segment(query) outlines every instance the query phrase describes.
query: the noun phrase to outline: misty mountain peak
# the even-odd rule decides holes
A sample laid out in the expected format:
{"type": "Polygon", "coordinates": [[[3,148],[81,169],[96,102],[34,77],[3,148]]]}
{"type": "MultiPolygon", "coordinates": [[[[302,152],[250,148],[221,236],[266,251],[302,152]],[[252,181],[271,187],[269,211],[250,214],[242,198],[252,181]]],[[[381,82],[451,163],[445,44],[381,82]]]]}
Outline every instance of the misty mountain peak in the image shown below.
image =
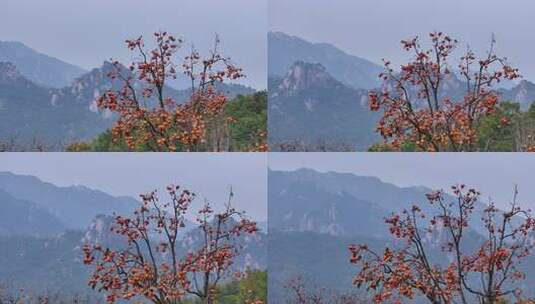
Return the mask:
{"type": "Polygon", "coordinates": [[[101,67],[95,68],[88,72],[75,79],[71,87],[73,90],[73,92],[78,92],[82,91],[84,87],[93,86],[98,86],[101,84],[108,84],[109,80],[108,74],[114,69],[113,65],[109,62],[105,61],[101,67]]]}
{"type": "Polygon", "coordinates": [[[101,214],[108,215],[112,215],[116,212],[122,214],[128,214],[137,207],[138,203],[135,199],[124,197],[116,197],[101,191],[81,186],[72,186],[62,187],[42,181],[37,178],[32,176],[18,175],[6,172],[0,172],[0,189],[11,195],[16,199],[29,201],[43,208],[59,219],[65,227],[72,229],[84,229],[91,223],[95,216],[101,214]]]}
{"type": "Polygon", "coordinates": [[[533,96],[533,92],[535,92],[535,84],[527,80],[521,80],[514,90],[516,90],[517,94],[517,98],[514,99],[518,101],[518,102],[523,103],[530,103],[534,101],[535,101],[535,97],[533,96]]]}
{"type": "Polygon", "coordinates": [[[280,89],[288,91],[294,91],[317,87],[322,87],[326,84],[336,82],[327,72],[325,67],[318,63],[308,63],[301,61],[297,61],[290,69],[283,80],[280,89]]]}
{"type": "Polygon", "coordinates": [[[82,243],[91,244],[110,245],[114,241],[118,241],[114,237],[113,233],[111,233],[111,229],[115,222],[114,216],[99,214],[92,220],[87,229],[81,241],[82,243]]]}
{"type": "Polygon", "coordinates": [[[24,77],[35,83],[46,87],[59,88],[69,85],[74,79],[85,72],[82,68],[62,61],[56,58],[38,52],[20,42],[14,41],[0,41],[0,61],[7,61],[13,63],[24,77]]]}
{"type": "Polygon", "coordinates": [[[269,75],[280,77],[298,60],[314,63],[319,63],[326,68],[333,77],[342,83],[356,89],[370,89],[378,86],[379,83],[377,75],[382,71],[382,67],[368,60],[352,55],[346,53],[332,44],[324,43],[313,43],[305,40],[299,37],[293,36],[280,32],[270,32],[268,35],[268,49],[269,75]]]}

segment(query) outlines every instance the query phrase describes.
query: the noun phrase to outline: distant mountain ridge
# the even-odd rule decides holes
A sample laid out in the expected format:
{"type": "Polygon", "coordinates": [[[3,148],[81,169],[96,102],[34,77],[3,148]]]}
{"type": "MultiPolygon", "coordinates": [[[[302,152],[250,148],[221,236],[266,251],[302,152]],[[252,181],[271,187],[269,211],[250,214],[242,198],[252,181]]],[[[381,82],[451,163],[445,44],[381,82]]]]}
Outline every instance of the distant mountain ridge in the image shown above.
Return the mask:
{"type": "MultiPolygon", "coordinates": [[[[124,197],[115,197],[104,192],[82,186],[59,187],[42,181],[34,176],[13,174],[8,172],[0,172],[0,284],[1,288],[25,289],[37,293],[46,292],[52,294],[58,292],[70,295],[78,294],[83,297],[87,296],[93,300],[103,296],[88,288],[87,281],[92,267],[83,264],[82,246],[87,243],[98,244],[112,248],[124,246],[125,238],[110,231],[115,224],[114,212],[124,215],[131,215],[135,208],[139,207],[140,203],[132,198],[124,197]]],[[[233,271],[244,271],[248,268],[265,270],[267,266],[267,237],[264,231],[253,236],[243,235],[236,244],[241,250],[241,255],[236,259],[231,267],[233,271]]],[[[190,250],[200,247],[204,240],[200,236],[196,223],[187,221],[179,236],[178,253],[185,256],[190,250]]],[[[158,253],[164,258],[166,254],[158,253]]]]}
{"type": "Polygon", "coordinates": [[[519,84],[509,89],[502,89],[498,90],[501,95],[503,101],[511,101],[520,103],[521,110],[527,111],[531,105],[535,102],[535,83],[531,82],[527,80],[521,80],[519,84]]]}
{"type": "MultiPolygon", "coordinates": [[[[60,89],[42,87],[25,78],[12,63],[0,63],[0,140],[8,141],[12,139],[23,144],[29,144],[33,141],[43,142],[51,150],[60,150],[63,145],[76,141],[89,140],[111,127],[116,118],[108,111],[101,111],[96,104],[96,98],[109,89],[119,90],[121,86],[120,80],[111,80],[106,76],[114,68],[110,62],[104,62],[101,68],[96,68],[74,80],[71,85],[60,89]]],[[[249,94],[255,90],[237,85],[217,84],[216,87],[231,98],[239,94],[249,94]]],[[[186,102],[191,95],[190,89],[179,91],[166,86],[166,94],[179,102],[186,102]]]]}
{"type": "MultiPolygon", "coordinates": [[[[0,41],[0,62],[8,62],[14,65],[20,72],[23,77],[40,86],[59,89],[72,86],[73,82],[86,74],[91,72],[72,64],[63,61],[59,59],[39,52],[18,41],[0,41]]],[[[219,87],[224,91],[233,95],[256,92],[256,90],[240,84],[224,84],[219,87]]],[[[186,76],[179,75],[180,80],[169,82],[170,86],[179,91],[186,91],[190,83],[189,79],[182,79],[186,76]]]]}
{"type": "MultiPolygon", "coordinates": [[[[352,218],[343,220],[348,213],[358,217],[365,214],[380,215],[374,218],[374,222],[367,218],[363,218],[356,221],[358,223],[375,223],[382,227],[384,223],[383,218],[394,212],[400,212],[406,209],[410,209],[414,203],[418,203],[423,211],[429,213],[434,212],[435,209],[428,204],[426,194],[438,189],[431,189],[423,186],[409,187],[400,187],[383,181],[375,177],[357,175],[352,173],[320,172],[311,169],[303,168],[295,171],[268,171],[269,194],[270,204],[275,207],[270,209],[270,229],[285,229],[284,222],[279,222],[281,218],[285,218],[283,212],[289,208],[293,208],[291,202],[297,202],[302,199],[309,209],[312,204],[318,204],[318,208],[327,206],[332,209],[328,212],[324,210],[322,216],[324,220],[334,214],[340,214],[341,216],[329,220],[333,223],[345,223],[349,227],[343,230],[348,231],[354,231],[349,236],[359,232],[354,226],[355,222],[352,218]],[[333,203],[325,205],[326,202],[339,202],[342,209],[337,211],[332,210],[333,203]],[[315,192],[315,195],[305,195],[306,191],[315,192]],[[358,210],[367,210],[364,213],[358,210]]],[[[475,204],[474,210],[475,218],[479,218],[486,206],[483,202],[475,204]]],[[[475,231],[483,232],[483,226],[475,223],[471,226],[475,231]]],[[[455,200],[452,196],[446,194],[446,200],[455,200]]],[[[296,223],[295,216],[289,223],[296,223]]],[[[371,229],[371,225],[363,225],[367,229],[371,229]]],[[[321,229],[313,231],[320,233],[321,229]]],[[[444,185],[448,187],[452,185],[444,185]]]]}
{"type": "Polygon", "coordinates": [[[326,150],[340,151],[341,147],[351,150],[365,150],[372,144],[380,140],[379,136],[374,132],[378,118],[378,114],[369,111],[367,103],[368,90],[357,90],[345,85],[334,78],[322,64],[297,61],[283,77],[269,79],[269,137],[270,145],[273,150],[278,150],[278,146],[287,142],[300,141],[306,146],[310,146],[312,151],[320,145],[327,145],[326,150]]]}
{"type": "Polygon", "coordinates": [[[380,85],[378,74],[382,71],[382,67],[370,61],[345,53],[331,44],[323,43],[311,43],[305,40],[295,36],[291,36],[281,32],[268,32],[268,71],[269,76],[283,76],[290,67],[297,61],[304,61],[310,63],[318,63],[325,67],[335,78],[347,86],[350,86],[356,89],[369,89],[374,88],[380,85]]]}
{"type": "MultiPolygon", "coordinates": [[[[369,111],[368,100],[368,93],[370,89],[394,88],[392,83],[383,84],[378,77],[379,73],[383,72],[383,68],[366,60],[347,54],[331,45],[323,43],[311,43],[301,38],[278,32],[270,32],[268,36],[269,44],[269,76],[268,80],[269,100],[269,141],[271,149],[275,151],[342,151],[353,150],[366,151],[374,144],[381,143],[382,139],[376,129],[380,113],[369,111]]],[[[501,96],[502,101],[518,102],[525,112],[535,100],[535,84],[527,80],[502,84],[495,88],[501,96]]],[[[441,98],[448,97],[452,100],[462,100],[465,94],[466,86],[458,74],[452,73],[441,83],[441,98]]],[[[409,96],[417,96],[417,88],[409,88],[409,96]]],[[[416,101],[416,106],[425,106],[425,100],[416,101]]]]}
{"type": "Polygon", "coordinates": [[[20,42],[14,41],[0,41],[0,62],[10,62],[16,66],[20,70],[22,75],[29,80],[35,83],[46,87],[57,88],[61,88],[70,85],[72,81],[86,72],[85,70],[77,66],[62,61],[58,59],[38,52],[20,42]]]}
{"type": "Polygon", "coordinates": [[[103,192],[82,186],[59,187],[49,183],[44,182],[33,176],[18,175],[8,172],[0,172],[0,190],[5,192],[16,199],[28,201],[46,210],[61,222],[67,229],[85,229],[97,215],[102,214],[107,215],[111,215],[115,212],[120,213],[129,213],[135,209],[139,204],[137,200],[129,197],[115,197],[103,192]]]}
{"type": "MultiPolygon", "coordinates": [[[[124,244],[126,238],[115,235],[110,229],[114,224],[114,218],[110,216],[98,215],[85,230],[66,231],[53,237],[41,238],[26,235],[12,236],[4,236],[0,234],[0,285],[19,289],[20,288],[30,289],[37,293],[46,291],[50,293],[61,292],[86,296],[94,300],[102,297],[102,295],[90,289],[86,284],[93,266],[87,266],[83,264],[82,245],[87,244],[98,244],[110,248],[121,248],[124,244]]],[[[242,236],[241,240],[236,243],[240,248],[241,253],[235,260],[231,268],[232,272],[241,271],[248,269],[267,269],[267,236],[264,232],[253,236],[242,236]]],[[[185,255],[193,248],[198,248],[203,241],[197,237],[197,232],[190,227],[184,231],[177,247],[178,255],[185,255]]],[[[157,252],[157,258],[165,259],[165,253],[157,252]]]]}
{"type": "MultiPolygon", "coordinates": [[[[94,104],[95,95],[110,87],[110,84],[104,83],[103,76],[106,68],[106,64],[100,69],[96,69],[75,79],[70,86],[62,88],[47,88],[36,84],[26,78],[17,71],[17,77],[6,77],[7,68],[0,68],[0,141],[7,141],[12,140],[22,146],[28,146],[36,141],[46,146],[48,150],[61,150],[62,146],[76,140],[88,140],[103,132],[113,124],[113,117],[106,111],[102,112],[97,110],[94,104]]],[[[9,72],[16,68],[11,64],[5,63],[0,66],[9,66],[9,72]]]]}
{"type": "MultiPolygon", "coordinates": [[[[383,219],[394,212],[399,212],[403,209],[410,209],[416,202],[428,216],[433,214],[425,195],[432,190],[425,187],[400,187],[385,182],[375,177],[361,176],[352,173],[320,172],[310,169],[300,169],[291,171],[268,170],[268,216],[270,220],[269,231],[269,291],[272,302],[285,303],[286,290],[284,286],[294,277],[303,276],[329,291],[346,293],[351,292],[364,296],[365,292],[352,286],[352,277],[358,269],[350,267],[348,245],[353,244],[368,244],[372,248],[380,250],[387,246],[394,247],[404,245],[392,237],[383,219]]],[[[485,204],[477,203],[470,227],[465,233],[464,248],[472,252],[482,239],[482,229],[480,219],[485,204]]],[[[433,263],[441,263],[449,258],[447,253],[442,252],[441,245],[448,239],[448,235],[442,228],[422,236],[432,253],[433,263]]],[[[519,286],[535,295],[529,287],[535,285],[535,257],[529,257],[521,267],[529,274],[526,281],[521,282],[519,286]]],[[[415,303],[426,303],[415,300],[415,303]]]]}
{"type": "Polygon", "coordinates": [[[362,230],[367,236],[386,237],[390,236],[384,225],[384,217],[388,216],[391,212],[400,211],[404,208],[409,208],[413,202],[420,202],[423,206],[426,199],[426,195],[431,189],[420,187],[401,188],[384,182],[374,177],[360,176],[348,173],[337,173],[333,172],[323,173],[308,169],[301,169],[294,171],[268,171],[268,181],[270,230],[295,231],[306,231],[348,237],[363,235],[362,230]],[[334,231],[328,227],[338,227],[334,231]]]}
{"type": "MultiPolygon", "coordinates": [[[[48,83],[43,84],[41,80],[37,79],[32,71],[28,72],[25,59],[29,56],[38,58],[42,61],[45,56],[25,47],[22,56],[11,55],[2,57],[2,46],[0,42],[0,142],[12,142],[13,146],[20,147],[12,150],[27,150],[36,146],[42,146],[49,151],[63,150],[65,146],[73,142],[91,140],[111,127],[117,117],[108,111],[101,111],[97,106],[95,101],[98,96],[108,89],[121,90],[122,84],[118,79],[113,80],[108,77],[108,73],[116,68],[107,60],[102,66],[87,72],[83,71],[61,76],[69,79],[55,86],[48,83]],[[3,58],[12,61],[2,61],[3,58]]],[[[231,98],[239,94],[244,95],[255,93],[254,89],[236,84],[216,84],[216,88],[231,98]]],[[[191,90],[177,90],[167,85],[165,89],[167,95],[179,102],[186,102],[191,97],[191,90]]],[[[56,70],[60,70],[64,64],[55,59],[51,64],[36,65],[40,69],[50,68],[49,74],[53,76],[56,70]]],[[[14,42],[14,51],[19,49],[20,45],[14,42]]],[[[126,67],[122,67],[122,72],[131,73],[126,67]]],[[[141,90],[143,86],[137,83],[136,88],[141,90]]]]}
{"type": "Polygon", "coordinates": [[[4,191],[0,190],[0,236],[19,236],[48,237],[58,234],[66,229],[59,219],[50,213],[47,209],[32,202],[17,199],[4,191]]]}

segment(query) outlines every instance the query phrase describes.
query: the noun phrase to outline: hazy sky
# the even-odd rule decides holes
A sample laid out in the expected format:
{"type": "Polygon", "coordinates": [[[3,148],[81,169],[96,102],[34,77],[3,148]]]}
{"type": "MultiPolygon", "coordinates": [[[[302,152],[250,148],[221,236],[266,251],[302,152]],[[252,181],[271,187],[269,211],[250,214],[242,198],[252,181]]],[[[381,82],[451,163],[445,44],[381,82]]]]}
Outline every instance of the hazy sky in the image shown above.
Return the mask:
{"type": "Polygon", "coordinates": [[[535,1],[531,0],[408,0],[402,1],[387,0],[269,0],[269,30],[276,30],[300,36],[313,42],[329,42],[348,52],[379,63],[382,58],[387,58],[398,64],[404,53],[400,47],[399,41],[416,35],[426,34],[434,30],[443,31],[464,42],[468,42],[477,52],[487,50],[491,37],[491,33],[495,33],[497,40],[497,51],[503,56],[507,56],[511,62],[516,65],[527,79],[535,81],[535,61],[533,55],[535,44],[533,37],[535,30],[535,1]]]}
{"type": "Polygon", "coordinates": [[[10,171],[17,174],[34,175],[42,180],[59,186],[82,185],[118,196],[127,195],[138,199],[140,194],[157,189],[162,192],[169,183],[182,185],[197,193],[199,199],[207,199],[214,204],[221,206],[227,199],[231,185],[235,193],[235,207],[247,211],[249,215],[260,221],[265,221],[267,216],[267,156],[262,153],[109,153],[0,153],[0,171],[10,171]]]}
{"type": "Polygon", "coordinates": [[[132,57],[123,44],[125,39],[149,34],[161,29],[186,39],[188,43],[193,43],[201,51],[206,51],[213,43],[215,32],[220,35],[224,52],[243,68],[248,77],[241,82],[260,89],[266,87],[267,44],[266,40],[267,22],[267,0],[150,0],[90,0],[1,0],[0,5],[0,40],[13,40],[20,41],[39,51],[90,70],[111,57],[127,61],[132,57]]]}
{"type": "Polygon", "coordinates": [[[447,190],[451,185],[463,183],[471,187],[475,187],[480,190],[485,201],[490,197],[500,206],[505,206],[511,201],[514,184],[519,186],[519,198],[524,207],[535,209],[535,191],[533,175],[535,168],[535,155],[528,153],[410,153],[271,153],[268,160],[270,168],[277,170],[294,170],[300,168],[310,168],[323,172],[330,171],[352,173],[364,176],[374,176],[399,186],[424,186],[434,189],[442,189],[447,190]]]}

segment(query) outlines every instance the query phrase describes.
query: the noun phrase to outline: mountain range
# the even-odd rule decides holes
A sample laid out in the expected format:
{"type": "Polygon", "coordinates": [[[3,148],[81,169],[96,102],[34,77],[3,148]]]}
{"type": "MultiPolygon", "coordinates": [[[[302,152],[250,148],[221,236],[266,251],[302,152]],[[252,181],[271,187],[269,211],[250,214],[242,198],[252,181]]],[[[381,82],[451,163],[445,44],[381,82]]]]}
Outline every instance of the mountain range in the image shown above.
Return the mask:
{"type": "Polygon", "coordinates": [[[362,89],[356,89],[345,85],[335,78],[319,63],[308,63],[298,60],[283,77],[271,77],[268,84],[269,88],[269,138],[270,148],[275,151],[282,150],[288,150],[288,145],[295,145],[296,150],[326,151],[365,150],[372,144],[380,140],[379,136],[374,132],[378,117],[377,113],[373,113],[368,110],[367,100],[368,92],[362,89]]]}
{"type": "MultiPolygon", "coordinates": [[[[370,112],[367,99],[369,90],[382,87],[378,75],[383,71],[382,67],[368,60],[346,53],[332,45],[324,43],[312,43],[298,37],[271,31],[268,35],[269,55],[268,65],[269,77],[268,81],[269,99],[269,138],[270,148],[275,151],[325,151],[366,150],[372,145],[382,140],[375,130],[380,114],[370,112]]],[[[503,100],[518,102],[523,110],[527,110],[535,99],[535,84],[526,79],[519,82],[503,84],[496,88],[503,100]]],[[[465,84],[453,72],[442,84],[443,97],[448,96],[455,100],[464,97],[465,84]]]]}
{"type": "Polygon", "coordinates": [[[80,77],[78,81],[69,86],[60,89],[54,88],[47,88],[36,84],[24,77],[12,63],[0,63],[0,141],[13,141],[16,145],[27,147],[37,143],[44,145],[50,150],[61,150],[62,146],[76,140],[88,140],[104,131],[112,125],[113,121],[112,117],[109,113],[99,112],[93,102],[97,93],[103,89],[98,82],[104,73],[103,69],[94,70],[80,77]],[[94,80],[94,83],[87,83],[86,80],[94,80]]]}
{"type": "Polygon", "coordinates": [[[323,66],[343,84],[358,89],[371,89],[380,86],[378,74],[382,72],[382,67],[368,60],[349,54],[330,44],[326,43],[312,43],[298,37],[285,34],[281,32],[270,32],[268,35],[268,72],[269,76],[283,76],[293,66],[296,61],[302,61],[310,63],[318,63],[323,66]]]}
{"type": "MultiPolygon", "coordinates": [[[[14,146],[13,150],[28,150],[34,146],[43,146],[48,150],[61,150],[71,142],[90,140],[103,132],[113,124],[115,117],[109,111],[99,111],[94,100],[107,89],[121,89],[121,83],[117,80],[110,80],[107,74],[115,68],[107,61],[100,67],[86,71],[52,57],[41,54],[18,42],[0,42],[0,142],[7,142],[14,146]]],[[[237,84],[217,84],[216,87],[230,97],[254,93],[253,89],[237,84]]],[[[192,93],[190,89],[176,89],[168,85],[165,89],[167,95],[178,101],[186,101],[192,93]]],[[[138,84],[139,88],[141,91],[142,85],[138,84]]]]}
{"type": "MultiPolygon", "coordinates": [[[[128,214],[138,207],[139,202],[133,198],[127,197],[116,197],[101,191],[88,188],[84,186],[77,186],[59,187],[50,183],[44,182],[33,176],[19,175],[8,172],[0,172],[0,190],[19,200],[30,202],[37,207],[44,209],[52,216],[58,220],[66,229],[79,230],[87,228],[91,221],[99,214],[112,215],[115,213],[122,214],[128,214]]],[[[10,210],[2,207],[4,214],[10,214],[10,210]]]]}
{"type": "MultiPolygon", "coordinates": [[[[115,221],[114,214],[130,215],[139,205],[139,201],[129,197],[116,197],[101,191],[83,186],[73,186],[61,187],[43,181],[34,176],[16,174],[9,172],[0,172],[0,287],[15,290],[20,288],[37,293],[46,292],[50,294],[61,293],[67,296],[78,294],[94,299],[100,297],[87,287],[87,280],[90,268],[82,264],[83,257],[81,249],[84,244],[99,244],[113,248],[124,246],[124,239],[119,237],[110,230],[115,221]]],[[[253,269],[267,269],[267,243],[265,223],[260,225],[262,231],[253,236],[242,236],[237,244],[243,252],[235,261],[232,270],[242,271],[249,267],[253,269]]],[[[179,236],[178,252],[185,254],[194,248],[198,248],[203,241],[195,222],[187,221],[179,236]]]]}
{"type": "Polygon", "coordinates": [[[88,72],[80,67],[62,61],[56,58],[43,54],[32,49],[21,42],[13,41],[0,41],[0,62],[9,62],[16,66],[27,79],[38,85],[51,88],[60,88],[68,86],[77,78],[88,72]]]}
{"type": "Polygon", "coordinates": [[[44,237],[57,234],[63,231],[65,227],[62,222],[45,208],[37,204],[27,201],[15,198],[3,190],[0,190],[0,202],[2,203],[0,215],[0,236],[25,235],[40,237],[44,237]]]}
{"type": "MultiPolygon", "coordinates": [[[[268,236],[269,289],[270,297],[275,303],[285,303],[288,296],[285,286],[291,279],[300,276],[312,282],[314,286],[323,286],[327,292],[358,294],[365,297],[365,291],[352,286],[352,277],[357,273],[357,268],[350,265],[348,246],[352,244],[366,244],[379,251],[386,246],[393,247],[399,246],[399,242],[391,237],[388,227],[384,222],[384,218],[395,212],[410,208],[417,202],[426,214],[433,214],[432,209],[428,206],[425,194],[432,190],[424,186],[412,187],[399,187],[374,177],[360,176],[350,173],[320,172],[309,169],[302,169],[293,171],[269,171],[268,176],[269,231],[268,236]]],[[[464,249],[472,252],[477,244],[481,244],[483,228],[478,221],[485,205],[478,202],[473,215],[474,221],[465,233],[464,249]]],[[[439,229],[425,236],[425,241],[431,253],[431,259],[436,263],[442,263],[450,258],[440,249],[447,237],[447,233],[439,229]]],[[[528,274],[527,279],[518,285],[528,292],[534,292],[527,287],[535,285],[535,257],[529,257],[521,267],[528,274]]]]}

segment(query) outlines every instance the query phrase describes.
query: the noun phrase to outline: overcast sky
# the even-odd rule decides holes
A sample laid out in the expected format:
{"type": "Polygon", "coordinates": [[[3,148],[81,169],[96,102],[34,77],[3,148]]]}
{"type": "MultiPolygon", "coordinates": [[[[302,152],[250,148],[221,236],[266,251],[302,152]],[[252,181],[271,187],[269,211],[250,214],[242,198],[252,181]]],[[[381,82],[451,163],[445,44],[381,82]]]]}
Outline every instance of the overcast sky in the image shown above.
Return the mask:
{"type": "Polygon", "coordinates": [[[398,64],[405,54],[400,47],[399,41],[417,35],[426,34],[434,30],[443,31],[464,42],[468,42],[476,51],[482,51],[488,48],[492,32],[497,37],[497,50],[501,56],[507,56],[512,63],[519,67],[522,74],[529,80],[535,81],[535,61],[533,57],[535,46],[533,35],[535,31],[535,1],[531,0],[414,0],[397,1],[391,0],[269,0],[269,20],[270,29],[300,36],[313,42],[329,42],[348,52],[376,62],[381,62],[381,58],[387,58],[398,64]]]}
{"type": "Polygon", "coordinates": [[[161,29],[186,39],[187,42],[192,43],[201,51],[206,51],[213,43],[215,32],[220,35],[224,52],[243,68],[248,77],[241,82],[259,89],[266,88],[267,44],[266,40],[267,24],[267,0],[150,0],[45,0],[0,0],[0,40],[11,40],[20,41],[41,52],[80,66],[86,69],[92,69],[111,57],[125,61],[131,58],[124,45],[124,39],[150,34],[161,29]]]}
{"type": "Polygon", "coordinates": [[[524,207],[535,209],[535,191],[533,175],[535,171],[535,155],[528,153],[376,153],[271,153],[268,160],[270,168],[276,170],[293,170],[301,168],[309,168],[324,172],[332,171],[337,172],[352,173],[363,176],[375,176],[382,180],[402,187],[411,186],[424,186],[434,189],[442,189],[447,190],[451,185],[463,183],[480,190],[484,199],[488,201],[489,195],[500,206],[506,206],[511,201],[514,184],[519,186],[519,198],[524,207]]]}
{"type": "Polygon", "coordinates": [[[18,174],[33,175],[44,181],[60,186],[81,185],[100,190],[116,196],[131,196],[138,199],[140,194],[156,190],[163,191],[168,184],[182,185],[197,193],[199,199],[207,199],[216,206],[223,206],[227,199],[231,185],[235,193],[235,206],[242,210],[246,210],[249,215],[259,221],[265,221],[267,216],[267,156],[261,153],[98,153],[0,153],[0,171],[8,171],[18,174]]]}

